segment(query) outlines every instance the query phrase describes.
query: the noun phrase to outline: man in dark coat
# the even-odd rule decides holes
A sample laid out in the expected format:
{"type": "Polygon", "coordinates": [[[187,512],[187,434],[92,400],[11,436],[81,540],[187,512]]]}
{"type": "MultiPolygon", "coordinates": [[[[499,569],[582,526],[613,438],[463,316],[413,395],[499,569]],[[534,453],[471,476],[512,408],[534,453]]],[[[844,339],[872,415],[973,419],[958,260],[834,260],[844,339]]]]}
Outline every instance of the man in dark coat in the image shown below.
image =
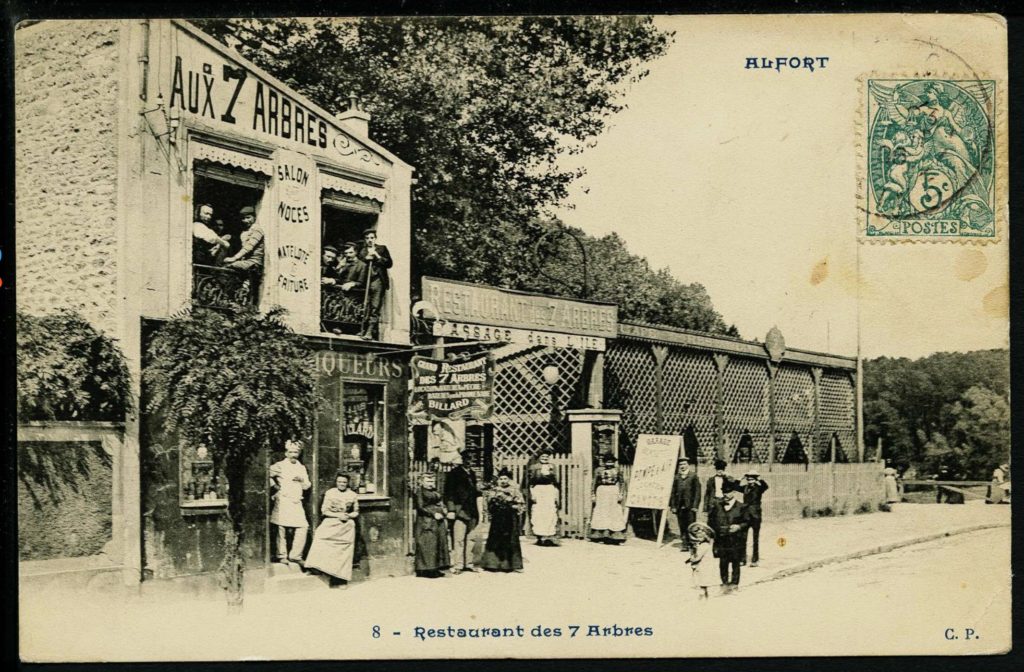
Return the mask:
{"type": "Polygon", "coordinates": [[[364,233],[363,245],[359,253],[359,257],[368,267],[368,289],[366,314],[364,331],[359,335],[366,340],[370,340],[379,336],[379,326],[381,310],[385,294],[390,286],[390,282],[388,270],[392,267],[393,263],[390,253],[387,247],[376,242],[377,236],[376,231],[368,228],[364,233]]]}
{"type": "Polygon", "coordinates": [[[674,481],[670,502],[670,507],[677,517],[682,543],[682,551],[689,552],[690,548],[689,538],[687,532],[689,525],[695,522],[701,501],[700,482],[695,473],[691,471],[689,462],[683,458],[679,465],[678,473],[674,481]]]}
{"type": "Polygon", "coordinates": [[[745,508],[737,499],[739,487],[731,481],[726,481],[723,487],[724,497],[713,505],[715,510],[714,514],[716,539],[715,540],[715,554],[719,559],[720,576],[726,593],[738,588],[746,537],[746,530],[749,525],[745,508]]]}
{"type": "MultiPolygon", "coordinates": [[[[745,482],[743,486],[743,505],[746,510],[749,525],[748,532],[752,532],[753,536],[752,560],[751,567],[757,567],[759,562],[759,536],[762,519],[762,496],[769,486],[761,477],[757,469],[749,469],[745,475],[745,482]]],[[[746,541],[745,539],[744,546],[743,565],[747,562],[746,541]]],[[[749,533],[745,536],[749,537],[749,533]]]]}
{"type": "Polygon", "coordinates": [[[721,503],[724,498],[726,484],[730,484],[734,486],[738,485],[735,479],[727,475],[725,471],[728,465],[725,461],[719,458],[714,461],[715,474],[707,481],[704,498],[704,510],[707,516],[707,524],[713,529],[717,530],[714,517],[716,511],[715,504],[721,503]]]}
{"type": "Polygon", "coordinates": [[[472,562],[472,553],[471,534],[478,524],[480,519],[478,499],[483,495],[477,486],[476,475],[464,466],[464,456],[460,453],[453,459],[454,467],[447,473],[444,486],[444,500],[446,504],[447,516],[451,524],[453,540],[452,559],[453,575],[464,571],[476,571],[472,562]]]}
{"type": "Polygon", "coordinates": [[[367,265],[358,258],[356,244],[351,242],[344,245],[344,255],[341,261],[338,284],[346,295],[361,306],[363,302],[367,278],[367,265]]]}

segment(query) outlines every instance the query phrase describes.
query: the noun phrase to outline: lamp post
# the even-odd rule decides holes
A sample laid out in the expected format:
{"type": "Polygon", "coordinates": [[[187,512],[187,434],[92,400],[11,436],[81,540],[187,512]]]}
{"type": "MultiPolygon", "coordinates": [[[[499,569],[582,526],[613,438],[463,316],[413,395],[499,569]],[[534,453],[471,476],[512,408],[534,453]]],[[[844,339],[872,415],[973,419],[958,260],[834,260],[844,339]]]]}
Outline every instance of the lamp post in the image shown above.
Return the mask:
{"type": "Polygon", "coordinates": [[[557,437],[559,432],[560,413],[558,397],[558,385],[561,376],[559,368],[553,364],[548,364],[541,371],[542,378],[549,387],[551,399],[551,408],[549,421],[551,437],[557,437]]]}
{"type": "Polygon", "coordinates": [[[567,278],[560,278],[549,275],[544,269],[544,264],[541,258],[541,250],[549,241],[562,237],[568,237],[576,244],[581,256],[581,279],[582,285],[576,296],[585,300],[589,298],[590,288],[588,266],[588,254],[584,243],[580,236],[573,233],[567,229],[562,228],[545,232],[539,237],[534,245],[533,253],[538,273],[558,284],[567,284],[567,278]]]}

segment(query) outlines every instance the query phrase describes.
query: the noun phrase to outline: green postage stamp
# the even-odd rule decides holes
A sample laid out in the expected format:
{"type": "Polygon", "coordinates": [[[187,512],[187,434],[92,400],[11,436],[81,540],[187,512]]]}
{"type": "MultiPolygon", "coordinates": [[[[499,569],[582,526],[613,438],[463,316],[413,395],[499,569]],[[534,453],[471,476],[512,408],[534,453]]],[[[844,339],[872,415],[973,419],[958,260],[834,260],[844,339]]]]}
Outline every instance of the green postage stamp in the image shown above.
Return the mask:
{"type": "Polygon", "coordinates": [[[866,135],[861,170],[867,170],[860,184],[861,198],[862,236],[868,239],[961,240],[983,241],[997,237],[999,199],[998,176],[1000,143],[996,135],[997,86],[994,80],[976,79],[907,78],[909,79],[866,79],[866,135]]]}

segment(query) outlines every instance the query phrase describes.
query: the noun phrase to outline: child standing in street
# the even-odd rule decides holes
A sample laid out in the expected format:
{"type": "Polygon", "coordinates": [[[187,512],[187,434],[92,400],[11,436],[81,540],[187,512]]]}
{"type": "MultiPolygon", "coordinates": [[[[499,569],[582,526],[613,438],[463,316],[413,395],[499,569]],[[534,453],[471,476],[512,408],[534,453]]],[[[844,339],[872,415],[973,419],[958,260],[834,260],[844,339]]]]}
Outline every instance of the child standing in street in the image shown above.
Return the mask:
{"type": "Polygon", "coordinates": [[[720,582],[715,570],[712,548],[714,537],[714,532],[708,525],[698,522],[689,525],[687,532],[689,539],[690,557],[685,561],[691,566],[693,585],[701,591],[700,599],[707,599],[709,595],[708,588],[720,582]]]}

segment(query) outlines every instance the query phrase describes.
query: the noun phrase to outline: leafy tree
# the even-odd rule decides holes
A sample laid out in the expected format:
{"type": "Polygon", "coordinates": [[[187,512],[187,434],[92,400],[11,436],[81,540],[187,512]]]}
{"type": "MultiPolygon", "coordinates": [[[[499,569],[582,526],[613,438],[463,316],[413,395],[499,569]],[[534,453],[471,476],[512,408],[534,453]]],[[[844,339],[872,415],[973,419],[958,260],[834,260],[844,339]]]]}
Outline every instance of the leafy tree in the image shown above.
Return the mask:
{"type": "Polygon", "coordinates": [[[65,310],[49,315],[36,316],[20,313],[16,315],[17,346],[17,408],[19,421],[62,420],[122,421],[133,409],[129,372],[124,356],[114,340],[97,330],[84,318],[76,312],[65,310]]]}
{"type": "Polygon", "coordinates": [[[283,309],[276,308],[263,315],[245,307],[233,312],[197,308],[177,316],[157,328],[146,347],[143,376],[147,412],[165,417],[165,431],[184,445],[207,445],[216,461],[222,461],[229,488],[225,540],[225,556],[221,567],[230,605],[242,605],[244,562],[242,554],[245,474],[254,458],[290,439],[309,435],[318,400],[313,373],[312,354],[304,339],[290,330],[282,321],[283,309]]]}
{"type": "Polygon", "coordinates": [[[986,478],[993,465],[1005,460],[1009,450],[1009,352],[1004,349],[964,353],[938,353],[918,360],[883,358],[867,361],[864,366],[864,397],[865,441],[871,445],[881,437],[885,457],[898,464],[919,466],[925,473],[937,473],[941,466],[964,478],[977,479],[986,478]]]}
{"type": "Polygon", "coordinates": [[[619,306],[620,319],[669,325],[701,331],[739,336],[734,327],[727,327],[714,307],[703,285],[696,283],[687,285],[674,278],[667,269],[653,270],[645,258],[629,253],[623,240],[615,233],[599,238],[592,237],[577,229],[566,227],[564,233],[555,226],[535,245],[533,251],[539,271],[531,289],[542,292],[573,295],[588,299],[611,302],[619,306]],[[583,256],[580,243],[586,254],[587,287],[584,287],[583,256]]]}

